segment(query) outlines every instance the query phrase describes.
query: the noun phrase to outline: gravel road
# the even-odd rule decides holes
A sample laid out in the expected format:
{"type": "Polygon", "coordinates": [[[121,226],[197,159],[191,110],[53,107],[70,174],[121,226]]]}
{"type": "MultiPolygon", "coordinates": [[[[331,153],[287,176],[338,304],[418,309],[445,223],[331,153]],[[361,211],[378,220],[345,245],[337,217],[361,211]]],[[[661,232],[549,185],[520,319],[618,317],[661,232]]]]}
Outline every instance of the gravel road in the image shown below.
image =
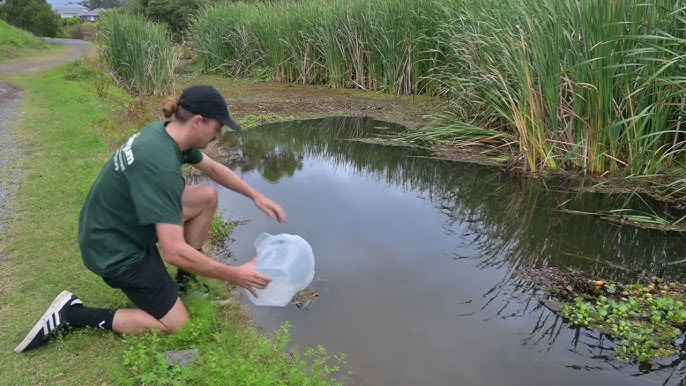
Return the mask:
{"type": "MultiPolygon", "coordinates": [[[[6,219],[10,215],[12,208],[10,204],[12,198],[18,189],[21,172],[17,167],[23,156],[23,145],[12,130],[20,115],[20,101],[23,95],[19,88],[6,84],[0,83],[0,195],[0,246],[4,245],[6,232],[6,219]]],[[[4,255],[0,253],[0,260],[4,259],[4,255]]]]}

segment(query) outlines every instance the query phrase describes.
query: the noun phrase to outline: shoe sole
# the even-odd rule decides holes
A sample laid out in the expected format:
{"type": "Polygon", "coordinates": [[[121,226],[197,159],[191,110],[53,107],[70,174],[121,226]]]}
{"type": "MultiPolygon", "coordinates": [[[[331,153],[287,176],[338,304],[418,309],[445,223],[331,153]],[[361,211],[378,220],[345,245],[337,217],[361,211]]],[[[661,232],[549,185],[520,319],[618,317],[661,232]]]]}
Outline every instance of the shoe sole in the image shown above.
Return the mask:
{"type": "Polygon", "coordinates": [[[13,350],[17,353],[20,353],[31,343],[38,333],[43,327],[54,311],[62,308],[71,298],[73,294],[69,291],[65,290],[56,297],[52,303],[45,312],[29,333],[19,345],[13,350]]]}

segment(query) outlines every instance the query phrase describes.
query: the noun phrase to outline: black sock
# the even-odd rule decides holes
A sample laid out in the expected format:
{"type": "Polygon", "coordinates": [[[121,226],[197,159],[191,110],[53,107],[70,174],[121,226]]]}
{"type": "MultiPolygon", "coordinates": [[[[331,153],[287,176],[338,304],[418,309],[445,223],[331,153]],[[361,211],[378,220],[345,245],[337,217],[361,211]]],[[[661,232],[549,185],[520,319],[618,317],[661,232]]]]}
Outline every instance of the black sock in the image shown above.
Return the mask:
{"type": "Polygon", "coordinates": [[[74,305],[70,307],[67,313],[67,323],[69,327],[75,329],[87,327],[98,328],[108,330],[112,330],[112,326],[114,315],[117,310],[114,309],[90,308],[79,304],[80,305],[74,305]]]}
{"type": "MultiPolygon", "coordinates": [[[[177,284],[181,293],[187,292],[192,282],[193,283],[197,283],[197,276],[194,274],[186,271],[180,268],[177,269],[176,280],[177,284]]],[[[204,290],[208,290],[208,288],[205,284],[201,283],[201,285],[204,290]]],[[[202,248],[196,249],[203,254],[202,248]]]]}
{"type": "MultiPolygon", "coordinates": [[[[196,281],[197,279],[194,274],[187,271],[181,268],[176,271],[176,284],[178,284],[180,292],[187,292],[191,281],[196,281]]],[[[202,253],[202,248],[198,248],[198,252],[202,253]]]]}
{"type": "MultiPolygon", "coordinates": [[[[178,268],[176,278],[177,284],[182,285],[186,287],[189,282],[189,281],[194,280],[196,279],[196,275],[186,271],[180,268],[178,268]]],[[[198,248],[197,250],[202,253],[203,253],[202,248],[198,248]]]]}

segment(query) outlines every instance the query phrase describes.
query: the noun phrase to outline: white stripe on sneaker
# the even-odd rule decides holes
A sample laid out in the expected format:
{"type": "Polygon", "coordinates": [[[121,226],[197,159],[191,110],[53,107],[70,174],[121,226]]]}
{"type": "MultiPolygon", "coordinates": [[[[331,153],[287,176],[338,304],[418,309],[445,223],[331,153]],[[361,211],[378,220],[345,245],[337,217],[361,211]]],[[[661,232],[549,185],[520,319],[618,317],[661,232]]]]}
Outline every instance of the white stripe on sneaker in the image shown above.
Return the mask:
{"type": "Polygon", "coordinates": [[[79,304],[83,304],[83,303],[79,298],[75,298],[70,304],[71,305],[79,304]]]}
{"type": "MultiPolygon", "coordinates": [[[[59,326],[60,320],[59,315],[57,315],[64,305],[71,303],[74,304],[81,304],[83,303],[70,292],[65,290],[58,295],[22,341],[14,350],[15,352],[20,353],[22,352],[38,338],[40,333],[43,332],[43,336],[47,337],[53,330],[59,326]]],[[[38,347],[35,344],[31,348],[38,347]]]]}

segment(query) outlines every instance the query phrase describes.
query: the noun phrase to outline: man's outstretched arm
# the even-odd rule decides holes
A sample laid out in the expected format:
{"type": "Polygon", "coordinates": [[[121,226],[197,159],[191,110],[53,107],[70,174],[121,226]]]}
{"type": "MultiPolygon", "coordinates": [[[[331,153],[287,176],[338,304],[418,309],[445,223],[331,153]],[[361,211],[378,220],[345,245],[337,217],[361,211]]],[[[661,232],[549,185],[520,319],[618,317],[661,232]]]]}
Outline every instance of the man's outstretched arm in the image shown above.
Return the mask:
{"type": "Polygon", "coordinates": [[[286,215],[281,206],[252,188],[234,172],[227,167],[213,160],[204,154],[202,161],[194,166],[210,179],[225,187],[241,194],[253,200],[257,207],[270,217],[275,219],[280,223],[286,223],[286,215]]]}
{"type": "Polygon", "coordinates": [[[212,278],[229,281],[249,290],[256,297],[256,290],[265,288],[271,279],[259,273],[254,267],[256,259],[239,266],[228,266],[206,256],[185,242],[182,225],[159,223],[156,228],[159,244],[164,260],[170,264],[189,272],[212,278]]]}

